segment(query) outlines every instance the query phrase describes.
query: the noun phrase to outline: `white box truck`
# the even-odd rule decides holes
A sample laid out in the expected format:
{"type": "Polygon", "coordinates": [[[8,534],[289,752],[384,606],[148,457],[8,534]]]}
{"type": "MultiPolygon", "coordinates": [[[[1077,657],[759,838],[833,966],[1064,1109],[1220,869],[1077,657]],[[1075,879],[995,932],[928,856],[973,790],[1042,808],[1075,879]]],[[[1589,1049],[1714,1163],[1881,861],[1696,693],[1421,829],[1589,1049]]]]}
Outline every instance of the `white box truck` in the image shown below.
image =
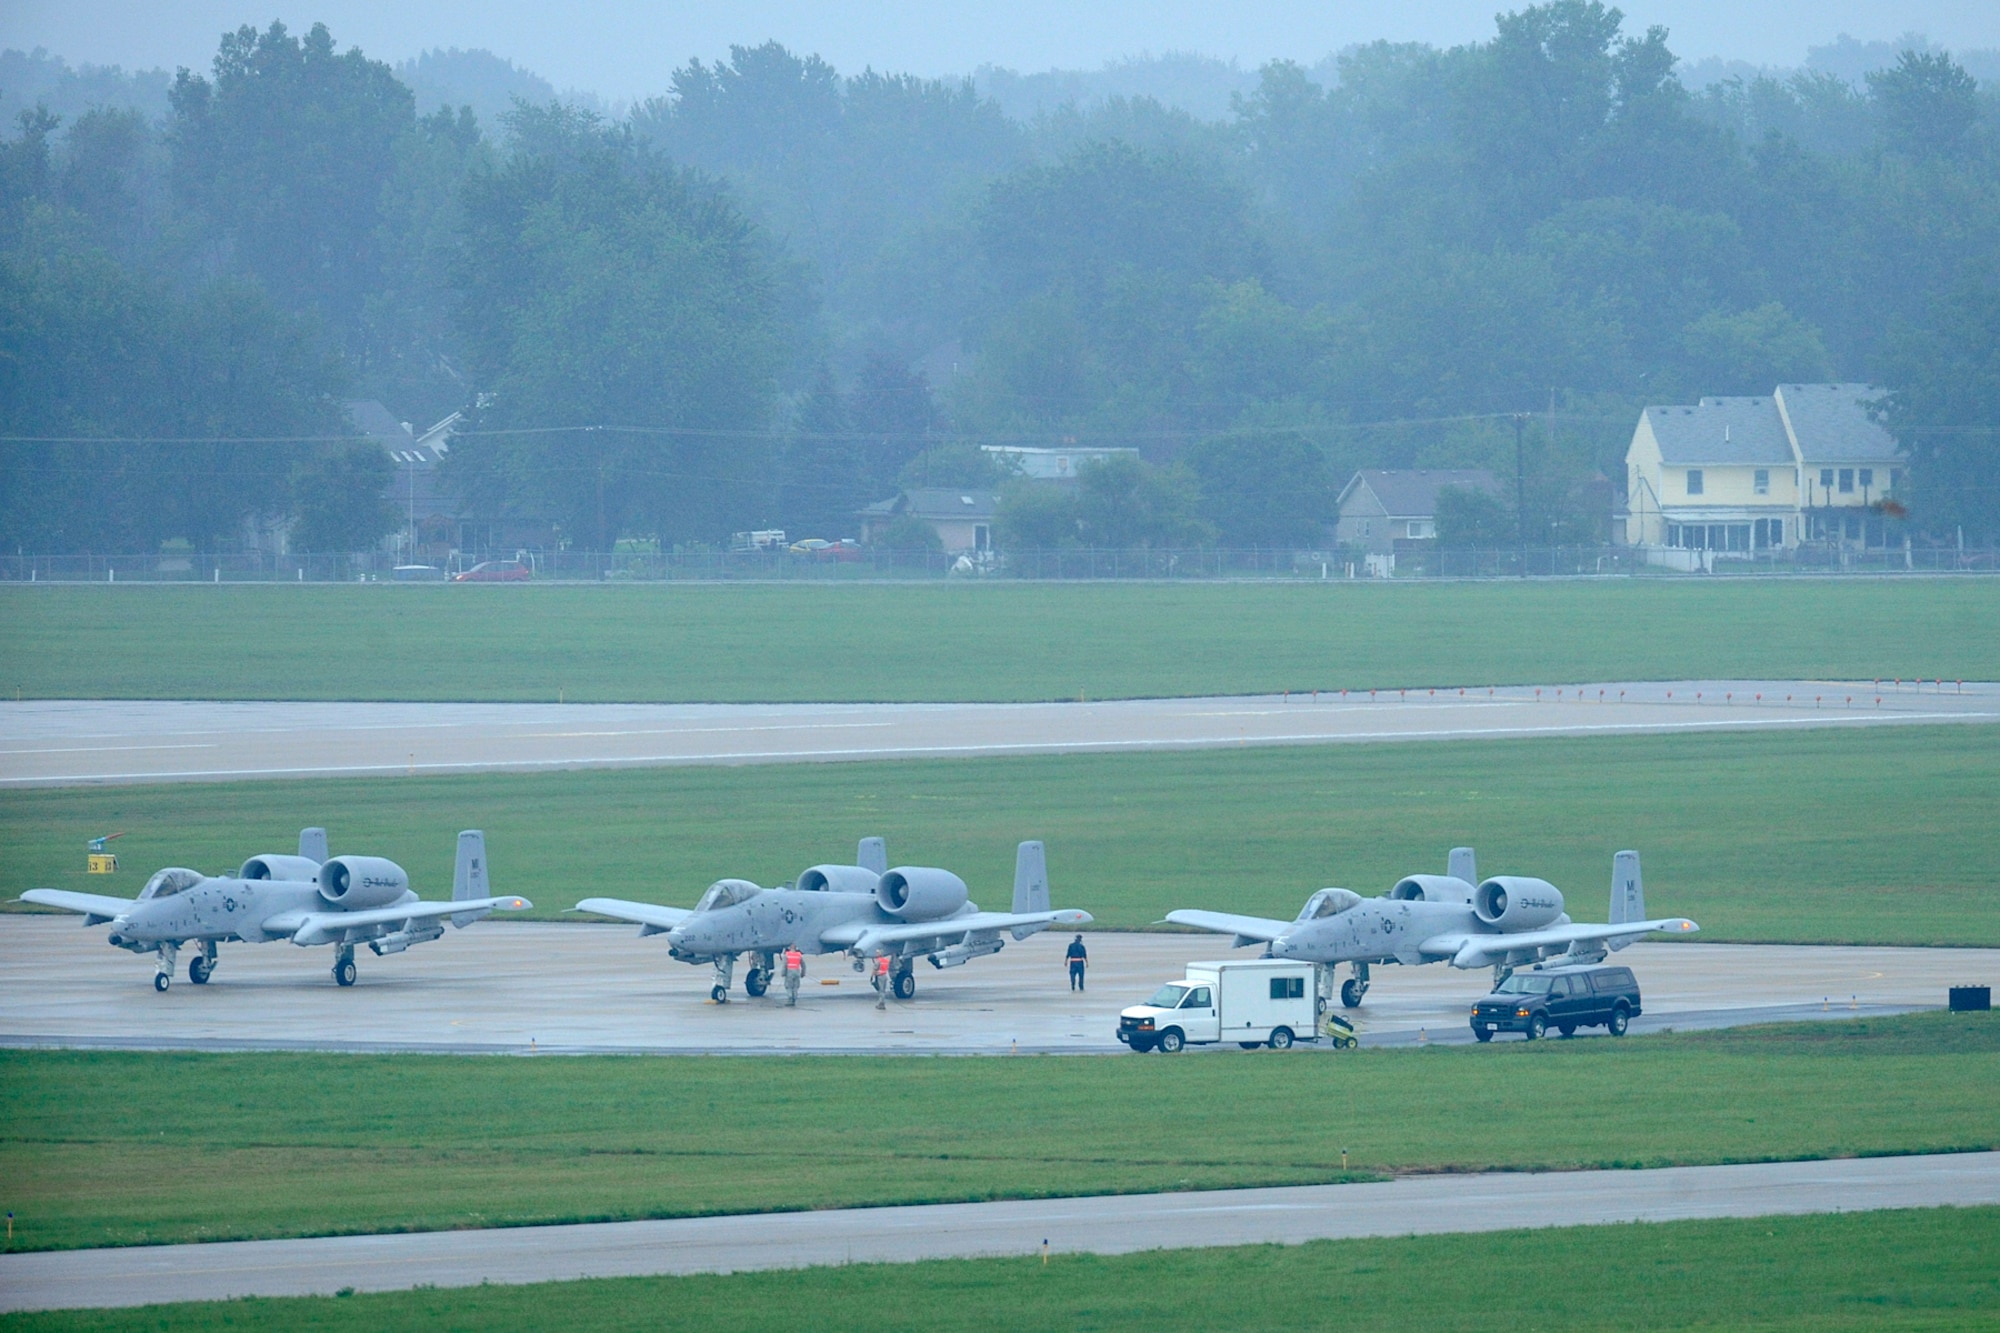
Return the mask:
{"type": "Polygon", "coordinates": [[[1184,979],[1166,984],[1145,1004],[1124,1009],[1121,1014],[1116,1037],[1136,1052],[1156,1050],[1174,1054],[1186,1045],[1233,1041],[1247,1049],[1264,1044],[1281,1051],[1297,1040],[1315,1040],[1317,1008],[1315,969],[1312,963],[1270,959],[1188,963],[1184,979]]]}

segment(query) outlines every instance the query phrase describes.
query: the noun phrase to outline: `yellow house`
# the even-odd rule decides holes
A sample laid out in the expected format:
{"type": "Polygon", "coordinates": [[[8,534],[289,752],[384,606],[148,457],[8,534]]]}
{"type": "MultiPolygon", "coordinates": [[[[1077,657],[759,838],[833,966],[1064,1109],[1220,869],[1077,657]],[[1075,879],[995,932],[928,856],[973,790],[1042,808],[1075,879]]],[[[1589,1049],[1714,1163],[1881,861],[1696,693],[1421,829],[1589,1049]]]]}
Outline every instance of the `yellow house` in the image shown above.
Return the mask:
{"type": "Polygon", "coordinates": [[[1894,440],[1869,413],[1880,391],[1860,384],[1782,385],[1770,396],[1704,398],[1692,406],[1649,406],[1643,410],[1627,455],[1627,543],[1746,557],[1814,542],[1880,546],[1887,541],[1888,522],[1873,505],[1901,483],[1903,464],[1894,440]]]}

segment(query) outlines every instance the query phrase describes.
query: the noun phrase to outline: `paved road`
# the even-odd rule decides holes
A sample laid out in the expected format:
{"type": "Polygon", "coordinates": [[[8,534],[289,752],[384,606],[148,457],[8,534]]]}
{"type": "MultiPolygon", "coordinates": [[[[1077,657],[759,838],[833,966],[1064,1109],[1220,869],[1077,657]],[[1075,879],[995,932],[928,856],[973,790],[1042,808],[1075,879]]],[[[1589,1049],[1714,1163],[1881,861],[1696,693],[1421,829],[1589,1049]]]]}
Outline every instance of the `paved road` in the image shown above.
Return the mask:
{"type": "Polygon", "coordinates": [[[1054,1255],[1406,1235],[1896,1208],[2000,1204],[2000,1152],[1624,1171],[1417,1177],[1382,1183],[844,1210],[644,1222],[41,1253],[0,1257],[0,1310],[129,1305],[234,1297],[328,1294],[343,1288],[370,1291],[627,1276],[708,1273],[874,1262],[1036,1254],[1045,1240],[1054,1255]]]}
{"type": "MultiPolygon", "coordinates": [[[[359,985],[338,989],[328,975],[332,951],[279,945],[224,945],[214,981],[196,988],[182,978],[163,996],[150,986],[154,962],[106,946],[103,927],[81,928],[74,917],[0,915],[0,1045],[148,1049],[422,1050],[497,1053],[1009,1053],[1014,1051],[1124,1054],[1112,1036],[1120,1008],[1141,1001],[1195,959],[1254,956],[1217,936],[1093,932],[1088,992],[1069,992],[1061,958],[1068,936],[1047,932],[956,969],[919,968],[917,998],[878,1012],[865,981],[837,957],[814,958],[799,1009],[785,1008],[779,993],[751,1002],[739,989],[727,1007],[709,1003],[710,970],[671,961],[661,938],[641,939],[632,926],[489,921],[385,960],[361,953],[359,985]]],[[[1757,946],[1659,942],[1619,953],[1640,978],[1646,1012],[1635,1028],[1706,1027],[1795,1018],[1839,1018],[1942,1005],[1951,983],[2000,981],[2000,950],[1757,946]]],[[[1485,989],[1491,974],[1434,966],[1380,968],[1365,1004],[1353,1013],[1365,1043],[1469,1040],[1465,1006],[1485,989]]]]}
{"type": "Polygon", "coordinates": [[[1685,681],[1370,693],[1028,704],[784,705],[601,705],[52,701],[0,703],[0,786],[602,767],[766,763],[1264,745],[2000,721],[2000,684],[1778,681],[1685,681]]]}

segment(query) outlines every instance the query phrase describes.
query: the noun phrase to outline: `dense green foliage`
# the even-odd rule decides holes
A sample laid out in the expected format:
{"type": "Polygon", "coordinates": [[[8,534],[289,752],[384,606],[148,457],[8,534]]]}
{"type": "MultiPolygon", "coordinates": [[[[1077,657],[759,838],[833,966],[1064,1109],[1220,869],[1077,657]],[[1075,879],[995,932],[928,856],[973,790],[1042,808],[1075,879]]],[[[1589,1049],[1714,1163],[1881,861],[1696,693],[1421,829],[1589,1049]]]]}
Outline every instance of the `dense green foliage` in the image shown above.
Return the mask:
{"type": "Polygon", "coordinates": [[[955,867],[987,907],[1007,901],[1015,843],[1030,836],[1047,841],[1056,903],[1090,910],[1099,928],[1145,929],[1176,908],[1200,906],[1289,920],[1311,890],[1330,884],[1379,894],[1408,872],[1441,870],[1449,846],[1474,845],[1486,873],[1533,873],[1561,885],[1578,919],[1603,919],[1614,850],[1634,846],[1644,854],[1649,910],[1698,920],[1704,941],[2000,946],[2000,897],[1988,885],[2000,846],[1988,814],[2000,800],[2000,754],[1990,724],[1941,728],[1550,739],[957,760],[249,782],[14,791],[0,810],[0,896],[39,886],[133,894],[159,866],[234,867],[254,851],[290,847],[301,824],[329,826],[338,848],[387,854],[436,894],[450,881],[451,828],[485,828],[500,888],[528,895],[546,920],[607,885],[645,886],[634,895],[690,907],[707,884],[726,875],[778,884],[878,833],[902,860],[955,867]],[[86,876],[79,846],[112,828],[125,833],[117,876],[86,876]]]}
{"type": "Polygon", "coordinates": [[[1989,1015],[1932,1014],[1902,1018],[1498,1046],[1164,1057],[506,1057],[0,1052],[0,1171],[21,1249],[754,1212],[804,1208],[1314,1183],[1411,1171],[1608,1168],[2000,1148],[1989,1092],[2000,1072],[2000,1024],[1989,1015]],[[1560,1113],[1523,1115],[1559,1087],[1560,1113]],[[1138,1134],[1133,1109],[1170,1107],[1138,1134]]]}
{"type": "Polygon", "coordinates": [[[1968,1328],[1990,1323],[2000,1302],[1990,1268],[2000,1238],[2000,1209],[1890,1211],[1308,1243],[1304,1245],[1153,1251],[1114,1257],[1060,1254],[1045,1266],[1034,1257],[829,1267],[713,1277],[626,1279],[367,1294],[341,1298],[268,1299],[15,1316],[7,1326],[55,1332],[262,1330],[369,1333],[383,1327],[468,1327],[486,1330],[648,1330],[672,1326],[749,1333],[770,1328],[775,1311],[810,1311],[813,1327],[836,1333],[970,1333],[1002,1324],[1025,1332],[1192,1326],[1283,1332],[1329,1325],[1490,1333],[1495,1328],[1679,1329],[1728,1323],[1771,1330],[1968,1328]]]}
{"type": "MultiPolygon", "coordinates": [[[[31,113],[0,161],[7,305],[73,310],[67,326],[9,317],[0,431],[18,435],[317,434],[336,381],[414,421],[470,408],[453,483],[486,513],[555,524],[566,541],[714,541],[743,526],[837,535],[940,440],[1133,443],[1146,460],[1097,504],[1019,498],[1003,527],[1017,543],[1290,545],[1320,539],[1335,488],[1358,466],[1514,466],[1512,415],[1532,412],[1522,530],[1570,541],[1601,537],[1607,508],[1593,475],[1617,476],[1637,405],[1831,378],[1885,382],[1896,394],[1889,419],[1914,454],[1914,518],[1934,537],[1992,537],[2000,507],[1991,270],[2000,259],[2000,108],[1960,64],[1920,43],[1858,82],[1821,72],[1683,88],[1666,31],[1633,32],[1599,0],[1554,0],[1499,16],[1492,39],[1447,50],[1377,42],[1315,67],[1275,61],[1216,119],[1125,96],[1016,121],[970,82],[840,71],[771,42],[673,71],[666,90],[614,125],[551,102],[517,104],[504,126],[418,100],[392,70],[314,29],[230,33],[208,77],[182,76],[158,127],[137,110],[99,109],[61,126],[31,113]],[[121,338],[133,283],[175,309],[224,278],[267,319],[298,320],[345,374],[300,351],[237,410],[164,411],[121,338]],[[40,257],[52,246],[128,275],[83,287],[40,257]]],[[[97,455],[34,448],[47,467],[8,466],[0,541],[69,550],[229,533],[199,516],[125,514],[142,500],[111,487],[93,524],[64,478],[106,468],[97,455]]],[[[231,520],[297,510],[281,484],[178,446],[154,463],[231,520]]],[[[547,88],[520,70],[480,67],[479,101],[547,88]]],[[[404,70],[434,104],[434,77],[478,63],[440,52],[404,70]]],[[[271,360],[260,344],[212,355],[271,360]]]]}
{"type": "Polygon", "coordinates": [[[1795,580],[1397,585],[1321,582],[1112,586],[1098,584],[421,586],[0,587],[0,692],[35,698],[358,699],[650,702],[1023,701],[1675,679],[1990,678],[2000,655],[2000,583],[1990,580],[1795,580]],[[372,670],[319,647],[323,642],[366,644],[372,670]],[[160,643],[228,644],[228,652],[157,652],[160,643]],[[314,634],[271,633],[276,625],[312,625],[314,634]]]}

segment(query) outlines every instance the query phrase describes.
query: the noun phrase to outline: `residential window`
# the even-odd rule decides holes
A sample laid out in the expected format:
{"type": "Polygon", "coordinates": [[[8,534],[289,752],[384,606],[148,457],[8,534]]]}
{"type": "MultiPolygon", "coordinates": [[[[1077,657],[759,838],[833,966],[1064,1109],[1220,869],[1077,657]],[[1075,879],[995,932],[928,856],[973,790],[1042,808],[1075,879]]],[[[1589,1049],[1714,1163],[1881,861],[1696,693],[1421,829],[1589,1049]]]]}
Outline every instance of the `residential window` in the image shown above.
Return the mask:
{"type": "Polygon", "coordinates": [[[1690,495],[1700,495],[1704,493],[1704,481],[1703,472],[1698,469],[1689,469],[1686,475],[1686,492],[1690,495]]]}
{"type": "Polygon", "coordinates": [[[1854,490],[1854,470],[1849,468],[1839,469],[1838,489],[1841,494],[1851,494],[1854,490]]]}
{"type": "Polygon", "coordinates": [[[1753,490],[1756,495],[1768,495],[1770,485],[1770,475],[1768,469],[1756,469],[1753,475],[1753,490]]]}
{"type": "Polygon", "coordinates": [[[1423,535],[1422,530],[1422,523],[1417,520],[1410,520],[1407,525],[1407,536],[1412,539],[1420,538],[1423,535]]]}
{"type": "Polygon", "coordinates": [[[1368,538],[1372,537],[1372,520],[1363,520],[1361,523],[1361,534],[1363,538],[1368,538]]]}
{"type": "Polygon", "coordinates": [[[1864,468],[1859,470],[1859,485],[1866,490],[1874,485],[1874,475],[1872,469],[1864,468]]]}
{"type": "Polygon", "coordinates": [[[990,549],[990,529],[988,525],[975,525],[974,531],[975,539],[975,550],[984,551],[990,549]]]}
{"type": "Polygon", "coordinates": [[[1834,485],[1834,471],[1830,468],[1820,470],[1819,484],[1822,489],[1830,492],[1834,485]]]}
{"type": "Polygon", "coordinates": [[[1898,490],[1901,484],[1901,469],[1890,469],[1890,480],[1889,485],[1892,492],[1898,490]]]}

